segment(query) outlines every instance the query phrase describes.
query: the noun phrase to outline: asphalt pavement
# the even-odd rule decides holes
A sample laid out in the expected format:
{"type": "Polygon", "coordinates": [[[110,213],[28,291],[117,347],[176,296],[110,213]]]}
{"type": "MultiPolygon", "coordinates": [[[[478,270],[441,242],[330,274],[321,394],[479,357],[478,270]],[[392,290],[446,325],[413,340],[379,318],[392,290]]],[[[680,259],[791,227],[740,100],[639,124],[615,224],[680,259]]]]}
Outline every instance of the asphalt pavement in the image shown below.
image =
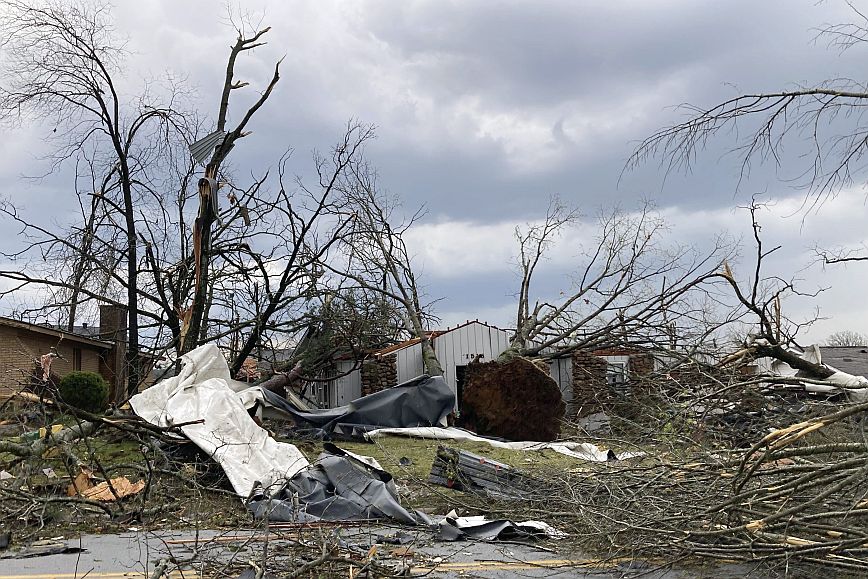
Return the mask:
{"type": "MultiPolygon", "coordinates": [[[[429,532],[378,526],[344,527],[338,531],[333,527],[304,531],[306,540],[317,539],[311,533],[321,533],[332,536],[338,532],[345,549],[368,553],[375,544],[378,558],[391,565],[403,566],[412,575],[440,577],[510,577],[615,578],[637,576],[645,578],[677,579],[691,577],[743,577],[752,569],[738,565],[717,566],[711,569],[683,569],[661,568],[659,563],[622,558],[603,561],[571,552],[563,552],[548,542],[545,547],[532,544],[474,542],[435,542],[429,532]]],[[[0,558],[0,579],[134,579],[150,577],[158,561],[170,555],[179,561],[192,560],[182,571],[175,571],[169,576],[173,579],[191,579],[201,577],[201,560],[219,563],[257,561],[261,559],[266,531],[144,532],[134,529],[122,534],[53,538],[53,544],[81,551],[24,558],[0,558]]],[[[281,542],[299,538],[296,530],[273,528],[268,531],[268,548],[277,554],[281,542]]],[[[269,569],[276,573],[286,569],[269,569]]]]}

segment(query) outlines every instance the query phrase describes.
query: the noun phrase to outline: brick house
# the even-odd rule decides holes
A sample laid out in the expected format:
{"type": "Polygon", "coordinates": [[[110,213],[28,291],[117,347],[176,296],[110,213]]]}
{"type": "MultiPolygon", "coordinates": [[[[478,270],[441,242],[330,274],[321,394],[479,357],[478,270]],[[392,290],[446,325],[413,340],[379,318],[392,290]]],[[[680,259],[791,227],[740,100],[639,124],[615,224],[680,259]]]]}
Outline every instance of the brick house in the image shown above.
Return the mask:
{"type": "Polygon", "coordinates": [[[615,401],[634,394],[644,378],[654,372],[656,364],[655,358],[650,352],[629,348],[610,348],[591,350],[578,350],[565,357],[553,359],[550,363],[551,373],[560,386],[567,406],[566,416],[570,418],[585,416],[607,408],[615,401]]]}
{"type": "MultiPolygon", "coordinates": [[[[579,350],[548,361],[550,373],[562,392],[569,418],[595,413],[615,400],[627,398],[634,393],[642,378],[655,370],[655,359],[651,353],[632,348],[609,348],[590,350],[579,350]]],[[[335,370],[339,377],[329,383],[318,386],[325,393],[317,397],[317,404],[327,407],[345,404],[354,399],[412,379],[424,372],[420,340],[411,339],[371,353],[363,361],[335,358],[335,370]]],[[[488,361],[496,359],[509,345],[511,332],[476,320],[443,330],[433,331],[429,335],[433,347],[444,370],[444,379],[456,395],[456,404],[460,407],[465,367],[473,358],[488,361]]]]}
{"type": "Polygon", "coordinates": [[[52,361],[51,372],[61,377],[72,371],[90,371],[102,375],[110,385],[113,400],[115,392],[123,392],[126,379],[125,363],[126,347],[126,312],[123,308],[102,305],[100,309],[100,328],[76,327],[73,333],[53,327],[0,317],[0,399],[20,390],[42,355],[54,351],[60,356],[52,361]]]}

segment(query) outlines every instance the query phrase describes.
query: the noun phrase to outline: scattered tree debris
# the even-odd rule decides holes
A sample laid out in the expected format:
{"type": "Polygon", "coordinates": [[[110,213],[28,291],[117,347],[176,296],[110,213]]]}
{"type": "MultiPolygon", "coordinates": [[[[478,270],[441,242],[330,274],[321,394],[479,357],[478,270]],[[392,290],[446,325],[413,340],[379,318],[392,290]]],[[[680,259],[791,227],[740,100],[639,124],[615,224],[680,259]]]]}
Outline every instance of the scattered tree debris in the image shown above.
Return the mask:
{"type": "Polygon", "coordinates": [[[532,478],[508,465],[474,453],[447,447],[439,446],[436,457],[432,465],[429,482],[464,491],[482,492],[495,497],[520,499],[539,492],[546,485],[542,481],[532,478]]]}

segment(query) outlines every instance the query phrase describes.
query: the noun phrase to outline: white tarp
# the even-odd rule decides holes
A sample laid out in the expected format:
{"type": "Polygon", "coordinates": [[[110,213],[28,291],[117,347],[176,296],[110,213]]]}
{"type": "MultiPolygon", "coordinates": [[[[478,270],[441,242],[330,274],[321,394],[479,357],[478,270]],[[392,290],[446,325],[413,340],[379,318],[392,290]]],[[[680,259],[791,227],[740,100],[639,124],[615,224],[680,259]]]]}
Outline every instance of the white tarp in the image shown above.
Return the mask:
{"type": "Polygon", "coordinates": [[[222,467],[236,492],[243,497],[249,497],[257,481],[269,495],[279,491],[287,480],[309,465],[303,454],[293,445],[276,441],[250,417],[239,394],[250,385],[232,380],[226,360],[215,344],[209,344],[195,349],[182,357],[183,367],[178,376],[168,378],[132,397],[130,403],[135,413],[152,424],[166,426],[199,420],[204,422],[180,427],[183,433],[222,467]]]}
{"type": "MultiPolygon", "coordinates": [[[[386,428],[374,430],[365,433],[365,437],[369,439],[390,435],[445,440],[483,442],[497,448],[524,451],[529,451],[549,449],[562,454],[578,459],[595,462],[604,462],[610,459],[610,452],[590,443],[566,442],[536,442],[526,441],[512,442],[500,441],[482,437],[471,432],[459,428],[417,427],[415,428],[386,428]]],[[[643,456],[644,452],[623,452],[616,455],[616,459],[624,459],[643,456]]]]}

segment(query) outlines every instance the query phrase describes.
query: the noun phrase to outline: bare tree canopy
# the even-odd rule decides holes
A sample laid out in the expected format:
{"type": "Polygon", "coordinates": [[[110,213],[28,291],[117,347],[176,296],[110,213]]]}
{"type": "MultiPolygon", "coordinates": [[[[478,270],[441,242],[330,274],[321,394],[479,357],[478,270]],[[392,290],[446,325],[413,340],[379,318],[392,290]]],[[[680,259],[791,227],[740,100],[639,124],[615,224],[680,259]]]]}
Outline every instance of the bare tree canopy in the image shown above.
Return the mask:
{"type": "Polygon", "coordinates": [[[848,346],[855,347],[868,345],[868,338],[862,333],[851,330],[842,330],[833,333],[825,339],[825,345],[834,347],[837,346],[848,346]]]}
{"type": "MultiPolygon", "coordinates": [[[[11,0],[1,3],[4,59],[0,89],[0,119],[17,122],[40,119],[53,125],[52,138],[58,144],[52,161],[55,168],[68,159],[75,157],[87,161],[97,172],[100,189],[93,191],[94,199],[81,240],[85,247],[92,246],[95,215],[104,203],[121,218],[112,220],[121,254],[117,262],[103,265],[121,266],[111,273],[126,286],[125,301],[129,311],[127,360],[130,392],[136,388],[140,379],[138,282],[139,270],[138,201],[160,185],[158,174],[164,159],[173,158],[170,150],[176,141],[183,142],[183,134],[189,134],[193,121],[176,109],[182,93],[176,88],[170,88],[166,100],[154,98],[146,89],[138,98],[126,99],[121,81],[125,53],[113,32],[110,10],[106,6],[55,2],[35,3],[11,0]]],[[[73,276],[81,281],[89,269],[79,259],[73,276]]],[[[75,312],[78,288],[71,295],[71,314],[75,312]]]]}
{"type": "Polygon", "coordinates": [[[732,251],[732,244],[721,236],[707,253],[664,240],[667,224],[651,205],[646,204],[633,211],[616,209],[598,214],[592,229],[582,222],[582,230],[593,232],[584,247],[575,247],[576,263],[570,285],[555,297],[534,299],[534,275],[555,240],[579,222],[579,213],[553,198],[543,220],[517,228],[519,288],[515,335],[505,358],[515,354],[528,356],[565,354],[573,350],[623,346],[669,348],[679,341],[681,346],[700,344],[719,324],[709,319],[707,283],[732,251]]]}
{"type": "Polygon", "coordinates": [[[432,303],[424,303],[424,295],[404,235],[422,214],[421,210],[407,217],[401,215],[397,199],[388,195],[378,187],[376,172],[363,161],[352,164],[349,176],[341,185],[344,202],[344,210],[352,216],[352,225],[343,245],[344,259],[340,268],[328,266],[332,272],[364,291],[378,293],[391,303],[407,335],[420,340],[425,371],[431,375],[441,375],[443,371],[430,340],[430,323],[437,320],[432,315],[432,303]]]}
{"type": "MultiPolygon", "coordinates": [[[[268,29],[237,22],[235,42],[229,48],[225,76],[213,121],[186,110],[189,94],[173,83],[158,86],[129,79],[122,42],[113,35],[111,10],[108,6],[63,2],[26,3],[12,0],[0,3],[3,14],[3,77],[0,81],[0,117],[4,122],[48,124],[55,151],[49,161],[53,171],[74,162],[77,176],[70,195],[77,196],[80,213],[67,229],[34,222],[8,201],[0,204],[0,216],[21,230],[22,248],[3,254],[15,266],[0,272],[12,285],[2,296],[26,287],[41,290],[38,302],[24,304],[16,315],[43,322],[62,322],[70,329],[101,302],[128,308],[128,391],[133,392],[141,381],[141,355],[169,353],[173,358],[201,344],[215,341],[229,348],[235,373],[249,356],[268,357],[264,352],[288,348],[319,314],[321,263],[329,261],[351,218],[339,210],[338,186],[349,179],[350,169],[360,161],[363,144],[374,135],[370,127],[350,122],[329,155],[314,155],[315,176],[309,183],[292,175],[288,168],[289,154],[274,154],[276,167],[244,181],[222,166],[230,150],[250,133],[251,120],[265,104],[279,81],[279,61],[247,107],[232,116],[232,96],[252,84],[239,78],[244,55],[264,43],[268,29]],[[187,147],[215,129],[222,134],[209,158],[202,176],[187,147]]],[[[368,308],[354,295],[355,308],[368,308]]]]}
{"type": "MultiPolygon", "coordinates": [[[[659,159],[667,173],[680,170],[689,171],[712,140],[736,139],[732,151],[741,162],[740,186],[755,164],[769,164],[775,168],[782,180],[805,191],[805,209],[814,209],[848,186],[865,184],[865,157],[868,152],[868,126],[862,111],[868,100],[868,85],[855,78],[831,78],[812,85],[798,85],[790,89],[767,92],[746,92],[712,105],[683,104],[679,108],[688,115],[687,120],[660,129],[642,141],[629,157],[626,168],[631,169],[653,157],[659,159]]],[[[854,22],[826,26],[819,31],[818,39],[827,41],[830,48],[842,51],[863,48],[868,39],[868,16],[848,1],[854,22]]],[[[861,247],[842,247],[817,250],[818,256],[826,263],[868,260],[861,247]]]]}

